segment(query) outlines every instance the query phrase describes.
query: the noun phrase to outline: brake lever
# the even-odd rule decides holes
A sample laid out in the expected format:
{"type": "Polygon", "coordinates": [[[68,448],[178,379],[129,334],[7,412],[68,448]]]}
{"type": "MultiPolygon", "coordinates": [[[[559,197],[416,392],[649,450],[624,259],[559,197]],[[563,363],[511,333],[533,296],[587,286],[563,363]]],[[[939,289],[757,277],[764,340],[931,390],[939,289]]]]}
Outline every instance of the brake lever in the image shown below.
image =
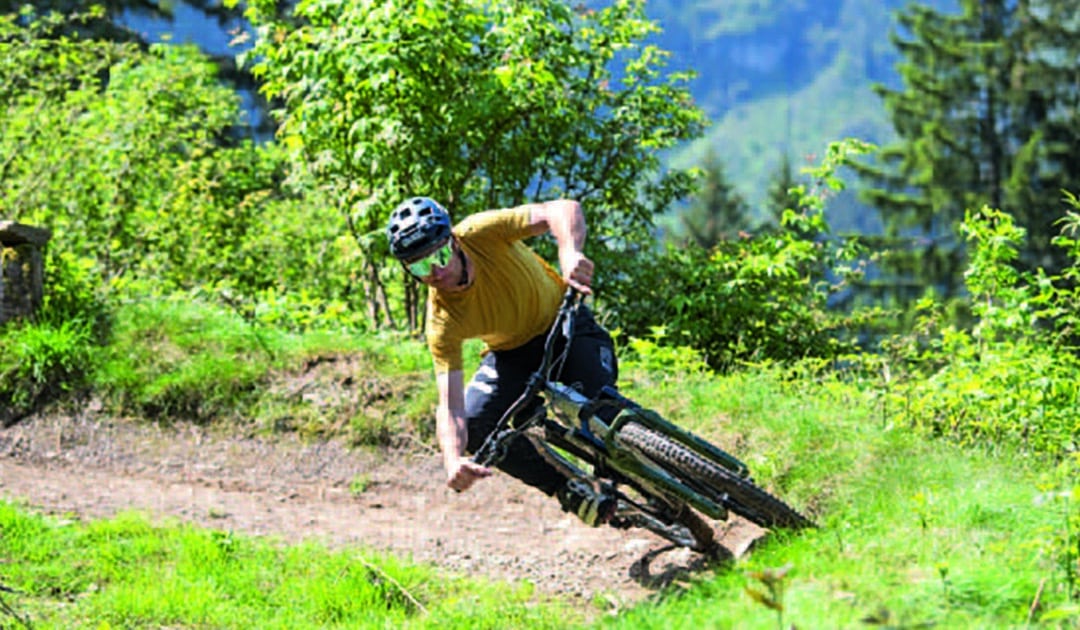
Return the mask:
{"type": "Polygon", "coordinates": [[[487,467],[496,466],[508,455],[509,442],[516,437],[517,430],[512,429],[504,429],[497,434],[493,439],[487,442],[481,450],[473,458],[473,462],[481,466],[487,467]]]}

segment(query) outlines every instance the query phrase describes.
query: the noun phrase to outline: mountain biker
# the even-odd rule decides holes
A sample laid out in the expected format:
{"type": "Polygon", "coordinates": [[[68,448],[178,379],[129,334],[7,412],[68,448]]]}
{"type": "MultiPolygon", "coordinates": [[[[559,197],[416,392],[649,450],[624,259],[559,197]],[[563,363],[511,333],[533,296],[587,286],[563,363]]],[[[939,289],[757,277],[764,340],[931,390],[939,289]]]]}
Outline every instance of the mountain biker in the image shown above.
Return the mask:
{"type": "MultiPolygon", "coordinates": [[[[568,285],[588,295],[591,291],[594,263],[581,252],[587,230],[579,202],[565,199],[476,213],[453,227],[447,210],[429,197],[414,197],[401,203],[392,213],[386,230],[392,254],[410,274],[430,289],[427,304],[427,342],[433,359],[438,395],[436,427],[449,487],[460,493],[493,471],[468,459],[465,453],[476,453],[502,416],[524,390],[529,376],[541,362],[546,334],[553,322],[568,285]],[[549,232],[556,238],[561,275],[521,241],[549,232]],[[466,388],[463,379],[462,343],[476,337],[487,344],[481,364],[466,388]]],[[[563,508],[593,527],[608,521],[615,510],[615,500],[598,487],[553,464],[529,439],[516,439],[497,468],[557,499],[563,508]]],[[[574,321],[575,335],[559,380],[591,396],[617,380],[617,364],[612,339],[582,304],[574,321]]]]}

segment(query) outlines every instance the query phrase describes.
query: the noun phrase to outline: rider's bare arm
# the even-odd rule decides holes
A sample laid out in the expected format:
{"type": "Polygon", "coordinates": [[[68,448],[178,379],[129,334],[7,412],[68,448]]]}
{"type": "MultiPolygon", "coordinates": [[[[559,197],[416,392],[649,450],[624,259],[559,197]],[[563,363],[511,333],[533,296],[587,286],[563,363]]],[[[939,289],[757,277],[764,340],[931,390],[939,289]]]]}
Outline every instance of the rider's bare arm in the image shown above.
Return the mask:
{"type": "Polygon", "coordinates": [[[529,205],[530,221],[534,236],[549,232],[553,235],[558,246],[560,269],[565,280],[574,288],[585,293],[591,293],[590,289],[594,268],[593,262],[582,253],[587,231],[586,224],[580,205],[577,201],[564,199],[529,205]]]}
{"type": "Polygon", "coordinates": [[[465,456],[468,433],[464,410],[464,385],[462,370],[437,371],[436,378],[439,396],[436,414],[436,429],[447,477],[447,485],[454,490],[461,491],[467,490],[479,479],[491,475],[490,469],[477,465],[465,456]]]}

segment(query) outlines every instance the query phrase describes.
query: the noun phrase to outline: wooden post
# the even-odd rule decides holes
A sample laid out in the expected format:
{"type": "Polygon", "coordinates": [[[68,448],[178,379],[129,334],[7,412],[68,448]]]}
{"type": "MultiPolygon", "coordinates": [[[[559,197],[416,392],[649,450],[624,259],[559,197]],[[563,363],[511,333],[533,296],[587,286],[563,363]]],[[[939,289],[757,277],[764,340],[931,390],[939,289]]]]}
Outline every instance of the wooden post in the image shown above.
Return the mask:
{"type": "Polygon", "coordinates": [[[52,236],[48,229],[29,226],[9,221],[0,221],[0,324],[13,319],[31,315],[41,304],[43,296],[43,248],[52,236]]]}

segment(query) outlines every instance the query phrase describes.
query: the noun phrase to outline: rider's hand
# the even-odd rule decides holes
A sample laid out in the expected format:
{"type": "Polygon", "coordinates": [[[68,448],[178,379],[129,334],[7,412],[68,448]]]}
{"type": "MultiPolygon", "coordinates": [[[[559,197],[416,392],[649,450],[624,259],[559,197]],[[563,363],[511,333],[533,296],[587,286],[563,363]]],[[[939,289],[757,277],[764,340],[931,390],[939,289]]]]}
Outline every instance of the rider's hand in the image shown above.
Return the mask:
{"type": "Polygon", "coordinates": [[[594,269],[594,263],[580,251],[573,251],[564,255],[560,261],[560,266],[563,271],[564,278],[571,287],[584,294],[591,294],[591,285],[594,269]]]}
{"type": "Polygon", "coordinates": [[[492,472],[490,469],[480,465],[467,458],[458,458],[456,461],[447,465],[447,485],[452,489],[459,492],[469,489],[476,481],[482,478],[490,476],[492,472]]]}

